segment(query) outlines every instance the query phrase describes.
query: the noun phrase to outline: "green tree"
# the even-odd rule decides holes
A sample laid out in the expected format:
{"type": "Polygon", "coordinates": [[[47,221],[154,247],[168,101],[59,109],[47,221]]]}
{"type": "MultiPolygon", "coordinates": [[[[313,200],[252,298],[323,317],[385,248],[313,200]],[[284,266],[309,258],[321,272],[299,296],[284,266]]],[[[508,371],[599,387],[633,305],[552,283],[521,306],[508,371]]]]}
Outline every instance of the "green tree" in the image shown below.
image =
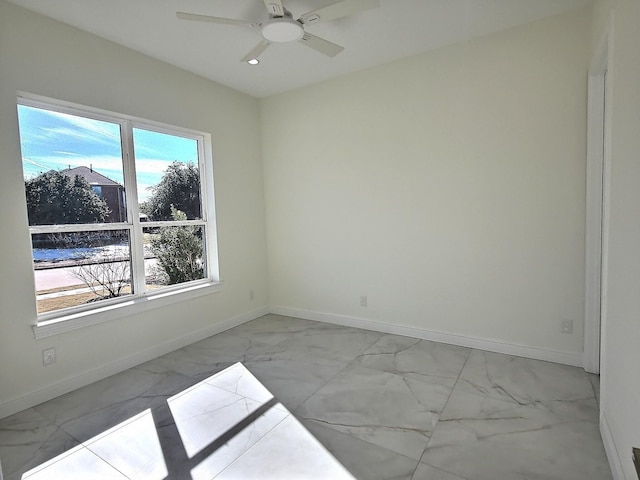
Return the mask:
{"type": "Polygon", "coordinates": [[[88,182],[83,177],[77,176],[71,177],[56,171],[50,171],[25,181],[25,188],[29,221],[29,225],[45,225],[91,223],[103,222],[108,217],[109,209],[106,203],[97,194],[93,192],[88,182]]]}
{"type": "Polygon", "coordinates": [[[151,197],[141,205],[141,210],[153,220],[157,221],[170,220],[172,216],[172,204],[176,209],[185,213],[187,219],[194,219],[201,218],[200,195],[200,177],[198,167],[193,164],[174,161],[169,166],[158,184],[149,188],[152,192],[151,197]]]}
{"type": "MultiPolygon", "coordinates": [[[[160,228],[159,234],[151,240],[153,252],[167,277],[168,284],[176,284],[204,278],[204,270],[202,236],[197,226],[172,226],[160,228]]],[[[187,215],[170,204],[171,218],[176,221],[187,220],[187,215]]]]}

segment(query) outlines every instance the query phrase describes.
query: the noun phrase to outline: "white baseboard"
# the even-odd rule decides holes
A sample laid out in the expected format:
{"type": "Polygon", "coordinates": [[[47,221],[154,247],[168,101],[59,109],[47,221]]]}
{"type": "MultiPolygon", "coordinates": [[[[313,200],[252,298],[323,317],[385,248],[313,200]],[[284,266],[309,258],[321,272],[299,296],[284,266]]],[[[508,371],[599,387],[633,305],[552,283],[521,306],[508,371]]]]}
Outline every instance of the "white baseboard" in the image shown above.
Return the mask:
{"type": "Polygon", "coordinates": [[[330,314],[280,306],[272,306],[258,309],[245,313],[148,349],[120,359],[86,372],[68,378],[32,392],[0,404],[0,419],[8,416],[107,377],[203,339],[270,313],[335,324],[440,342],[494,352],[576,366],[582,366],[582,354],[555,351],[500,342],[492,340],[438,332],[418,328],[380,322],[359,318],[330,314]]]}
{"type": "Polygon", "coordinates": [[[225,320],[197,331],[189,333],[180,337],[126,357],[118,359],[110,363],[68,378],[32,392],[0,404],[0,419],[34,406],[46,401],[120,372],[173,351],[252,320],[269,313],[269,308],[264,307],[225,320]]]}
{"type": "Polygon", "coordinates": [[[605,450],[614,480],[625,480],[625,477],[618,450],[615,444],[613,434],[612,434],[609,422],[604,411],[600,415],[600,430],[605,450]]]}
{"type": "Polygon", "coordinates": [[[280,306],[271,306],[270,312],[276,314],[364,329],[433,341],[511,355],[579,367],[583,367],[583,353],[577,353],[557,351],[506,343],[488,339],[439,332],[419,328],[386,323],[359,318],[325,313],[280,306]]]}

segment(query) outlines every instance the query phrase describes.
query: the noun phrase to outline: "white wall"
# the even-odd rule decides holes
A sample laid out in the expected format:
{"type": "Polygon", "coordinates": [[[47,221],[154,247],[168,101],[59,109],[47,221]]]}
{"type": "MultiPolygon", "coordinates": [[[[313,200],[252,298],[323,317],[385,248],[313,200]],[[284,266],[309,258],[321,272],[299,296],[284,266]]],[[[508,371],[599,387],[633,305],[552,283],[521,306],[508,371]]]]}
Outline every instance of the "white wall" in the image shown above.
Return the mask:
{"type": "Polygon", "coordinates": [[[156,352],[194,338],[226,321],[250,317],[267,305],[265,228],[259,127],[259,102],[255,99],[93,36],[19,8],[0,0],[0,158],[2,170],[0,177],[0,222],[3,232],[0,243],[0,417],[64,388],[124,366],[130,360],[149,351],[156,352]],[[17,126],[16,94],[19,90],[212,133],[221,279],[225,282],[221,292],[184,303],[38,341],[34,340],[31,328],[36,318],[33,279],[17,126]],[[42,367],[41,350],[51,345],[57,348],[57,363],[46,368],[42,367]],[[250,288],[255,291],[255,301],[249,301],[250,288]]]}
{"type": "MultiPolygon", "coordinates": [[[[19,8],[0,0],[0,218],[5,232],[0,241],[0,417],[59,386],[108,371],[114,359],[126,359],[193,337],[230,319],[247,318],[271,305],[410,327],[575,354],[582,350],[586,85],[591,13],[572,13],[264,100],[257,100],[19,8]],[[20,90],[209,132],[213,135],[221,273],[225,286],[221,293],[183,304],[35,342],[30,326],[35,320],[34,290],[19,152],[15,99],[20,90]],[[59,361],[46,369],[41,364],[41,349],[55,345],[59,361]],[[558,334],[561,319],[574,320],[574,335],[558,334]],[[267,207],[269,277],[265,250],[263,200],[267,207]],[[264,158],[266,192],[263,197],[261,151],[264,158]],[[359,307],[359,295],[368,295],[369,307],[359,307]],[[254,288],[257,298],[250,303],[248,290],[254,288]]],[[[628,479],[633,477],[629,454],[631,445],[640,445],[635,407],[640,401],[640,379],[631,366],[638,365],[640,263],[638,127],[640,68],[637,43],[640,15],[637,1],[613,0],[596,4],[594,38],[598,37],[611,6],[615,4],[614,117],[609,293],[603,378],[603,413],[628,479]]]]}
{"type": "Polygon", "coordinates": [[[592,11],[584,10],[533,23],[527,26],[442,49],[263,100],[262,111],[270,298],[276,309],[306,315],[358,319],[431,331],[565,353],[577,360],[583,347],[586,83],[592,11]],[[560,334],[563,319],[574,321],[574,335],[560,334]],[[368,307],[360,307],[360,295],[368,295],[368,307]]]}
{"type": "Polygon", "coordinates": [[[608,247],[606,252],[608,272],[604,280],[607,287],[603,331],[601,426],[610,461],[617,479],[638,479],[631,460],[631,447],[640,447],[640,418],[637,413],[640,402],[640,375],[637,370],[640,362],[640,92],[640,3],[636,0],[599,1],[595,9],[594,41],[600,40],[613,10],[613,48],[610,52],[611,66],[607,79],[611,86],[611,157],[608,247]]]}

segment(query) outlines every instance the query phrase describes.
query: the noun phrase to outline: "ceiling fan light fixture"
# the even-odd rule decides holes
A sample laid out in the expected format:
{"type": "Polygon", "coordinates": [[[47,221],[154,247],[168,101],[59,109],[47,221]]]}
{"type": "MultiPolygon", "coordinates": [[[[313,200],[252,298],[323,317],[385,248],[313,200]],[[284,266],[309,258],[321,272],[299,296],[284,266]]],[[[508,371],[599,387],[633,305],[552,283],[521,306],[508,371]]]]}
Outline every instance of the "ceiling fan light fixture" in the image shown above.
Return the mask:
{"type": "Polygon", "coordinates": [[[264,39],[270,42],[277,43],[286,43],[300,40],[304,34],[304,29],[300,23],[290,18],[273,18],[263,26],[261,32],[264,39]]]}
{"type": "Polygon", "coordinates": [[[258,65],[260,63],[259,59],[255,58],[251,59],[250,59],[246,62],[250,65],[258,65]]]}

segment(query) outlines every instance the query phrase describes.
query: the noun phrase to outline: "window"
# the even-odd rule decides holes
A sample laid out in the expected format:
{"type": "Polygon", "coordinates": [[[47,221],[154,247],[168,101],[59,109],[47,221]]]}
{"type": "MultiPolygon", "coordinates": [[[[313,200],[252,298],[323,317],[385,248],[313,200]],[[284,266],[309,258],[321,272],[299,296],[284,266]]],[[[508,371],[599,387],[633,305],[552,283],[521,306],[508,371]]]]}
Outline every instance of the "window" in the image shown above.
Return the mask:
{"type": "Polygon", "coordinates": [[[38,319],[38,324],[84,313],[90,314],[106,306],[149,300],[157,296],[218,282],[213,211],[213,203],[209,137],[204,134],[69,104],[26,96],[18,97],[18,115],[26,200],[32,245],[38,319]]]}

